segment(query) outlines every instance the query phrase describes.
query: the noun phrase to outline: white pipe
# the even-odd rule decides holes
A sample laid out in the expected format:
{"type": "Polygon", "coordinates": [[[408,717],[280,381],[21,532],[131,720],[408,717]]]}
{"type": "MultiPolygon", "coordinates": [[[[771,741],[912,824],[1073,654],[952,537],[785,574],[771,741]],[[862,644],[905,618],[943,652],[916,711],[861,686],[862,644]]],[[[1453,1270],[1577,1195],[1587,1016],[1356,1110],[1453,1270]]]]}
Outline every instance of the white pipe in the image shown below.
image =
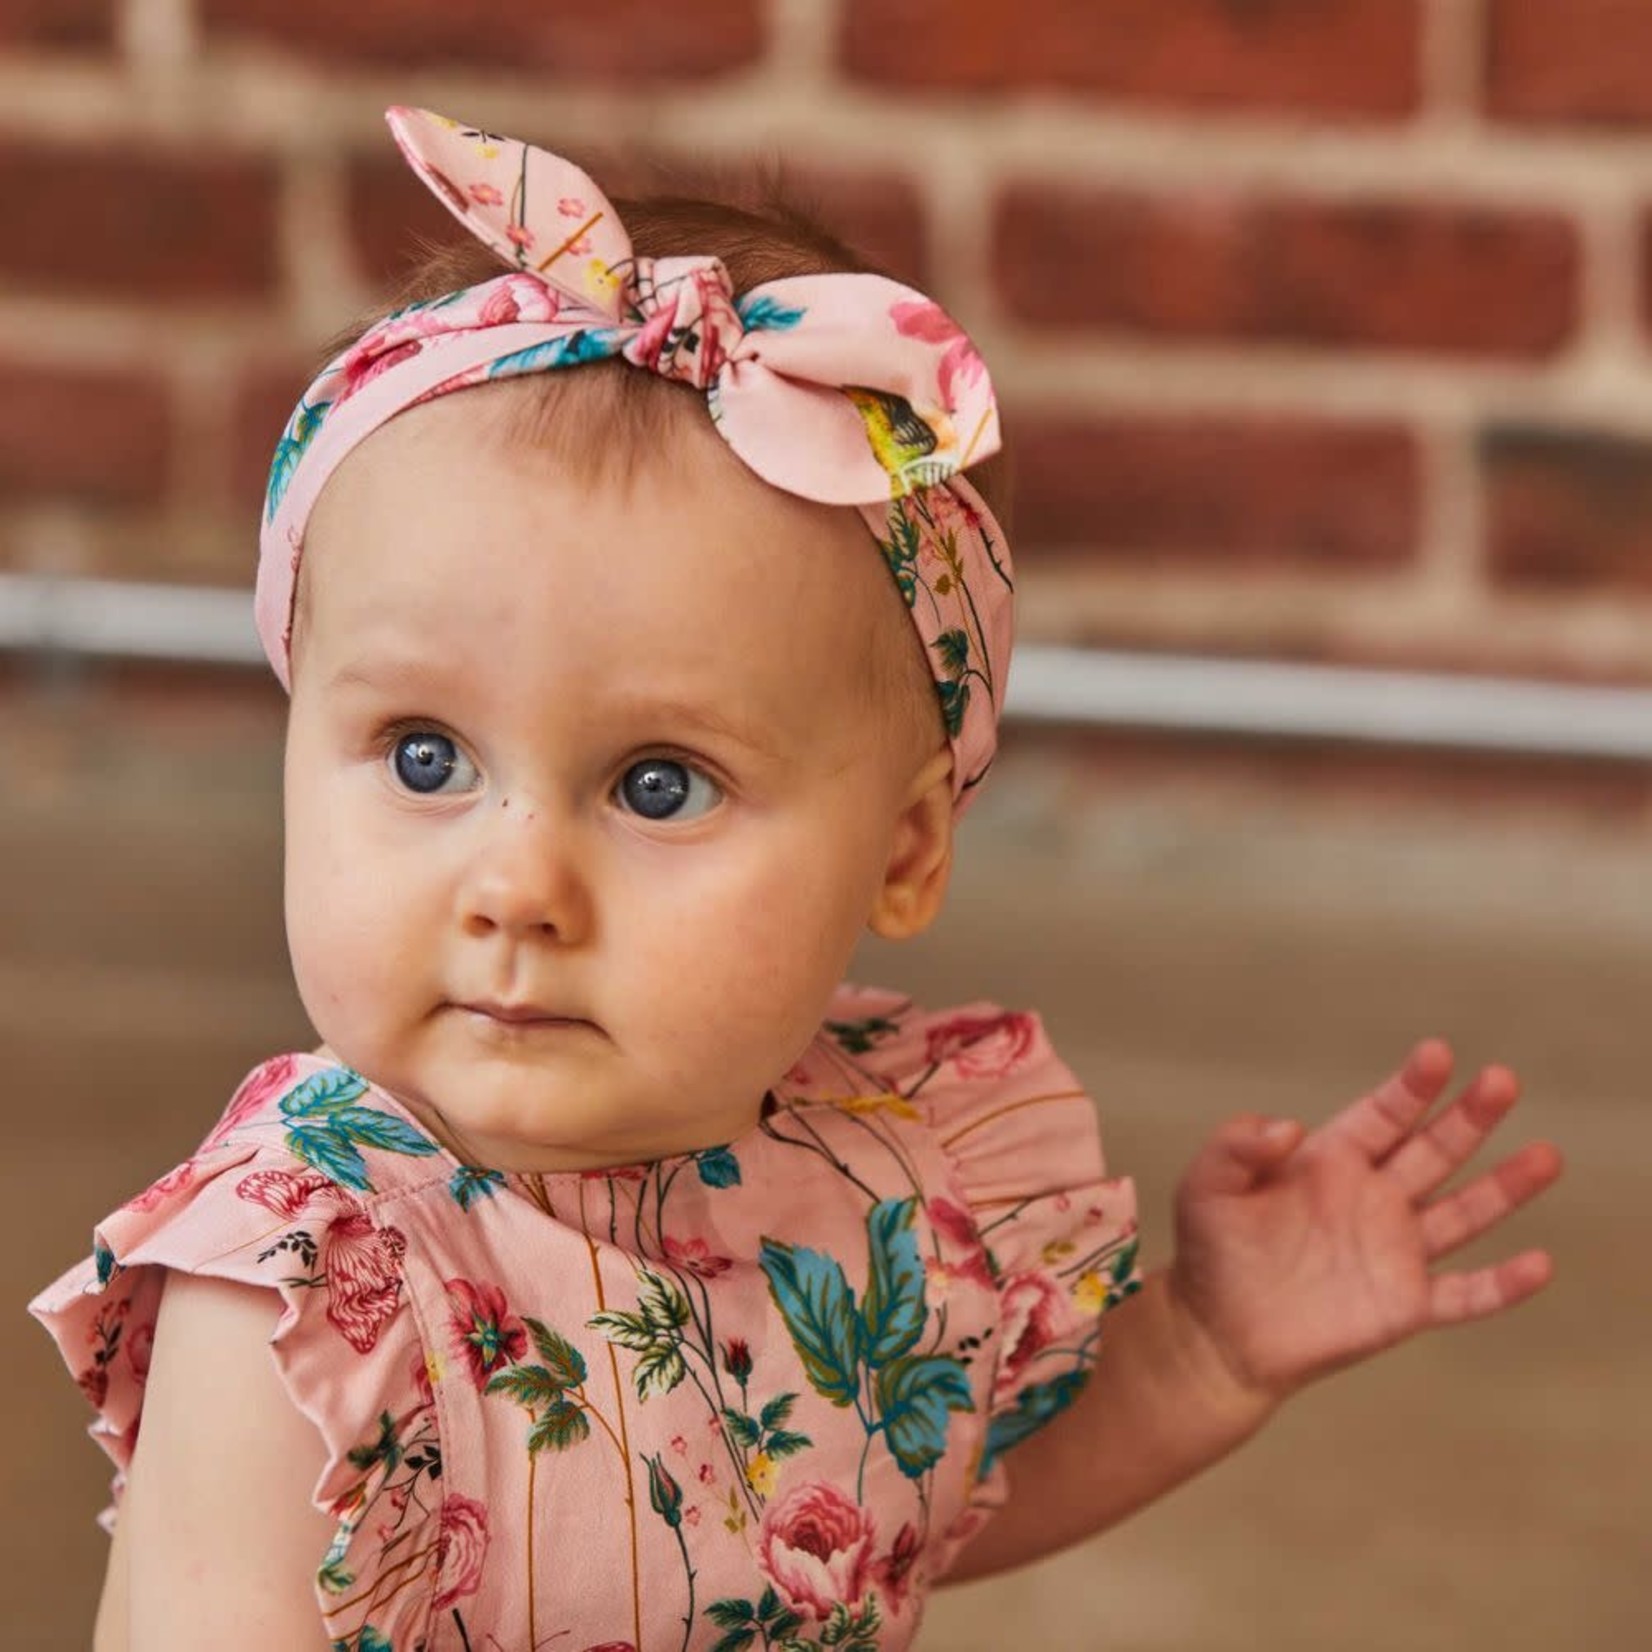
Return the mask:
{"type": "MultiPolygon", "coordinates": [[[[1007,717],[1025,722],[1269,737],[1297,737],[1385,745],[1652,762],[1652,689],[1591,687],[1526,681],[1025,645],[1016,654],[1006,706],[1007,717]]],[[[0,647],[54,655],[112,656],[198,663],[258,665],[263,661],[245,591],[0,574],[0,647]]]]}

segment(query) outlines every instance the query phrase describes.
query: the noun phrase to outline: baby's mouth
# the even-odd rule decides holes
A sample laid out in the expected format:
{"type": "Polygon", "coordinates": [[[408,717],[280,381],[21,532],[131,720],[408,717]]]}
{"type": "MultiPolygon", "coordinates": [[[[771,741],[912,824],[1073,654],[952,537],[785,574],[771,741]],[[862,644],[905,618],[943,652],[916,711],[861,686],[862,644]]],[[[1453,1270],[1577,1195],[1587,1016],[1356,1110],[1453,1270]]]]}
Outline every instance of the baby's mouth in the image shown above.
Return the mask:
{"type": "Polygon", "coordinates": [[[498,1001],[486,999],[454,1002],[451,1007],[482,1024],[528,1032],[534,1031],[579,1030],[601,1031],[589,1018],[567,1013],[555,1007],[528,1001],[498,1001]]]}

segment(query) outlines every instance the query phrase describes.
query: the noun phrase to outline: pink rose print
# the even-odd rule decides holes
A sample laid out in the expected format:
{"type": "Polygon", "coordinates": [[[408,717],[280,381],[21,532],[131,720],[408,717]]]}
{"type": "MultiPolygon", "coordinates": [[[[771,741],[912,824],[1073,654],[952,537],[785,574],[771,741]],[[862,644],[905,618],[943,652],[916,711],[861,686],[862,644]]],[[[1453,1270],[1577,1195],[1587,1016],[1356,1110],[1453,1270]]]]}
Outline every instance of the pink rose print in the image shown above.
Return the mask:
{"type": "Polygon", "coordinates": [[[1065,1297],[1058,1283],[1044,1272],[1029,1271],[1010,1275],[1003,1283],[1000,1293],[1002,1321],[1002,1353],[995,1383],[994,1406],[1013,1400],[1020,1378],[1033,1358],[1057,1339],[1065,1322],[1065,1297]]]}
{"type": "Polygon", "coordinates": [[[296,1059],[291,1053],[267,1061],[254,1070],[242,1083],[203,1146],[203,1151],[211,1149],[249,1118],[258,1113],[273,1096],[284,1094],[295,1082],[296,1059]]]}
{"type": "Polygon", "coordinates": [[[442,1502],[436,1548],[436,1594],[432,1605],[435,1612],[445,1611],[458,1600],[475,1592],[479,1585],[488,1541],[487,1512],[483,1503],[462,1495],[450,1494],[442,1502]]]}
{"type": "Polygon", "coordinates": [[[479,324],[484,327],[510,324],[520,319],[521,311],[515,292],[510,285],[500,285],[490,292],[480,311],[479,324]]]}
{"type": "Polygon", "coordinates": [[[940,1242],[941,1256],[939,1262],[926,1262],[926,1270],[933,1276],[936,1272],[948,1279],[971,1281],[988,1289],[996,1288],[983,1243],[971,1214],[964,1208],[943,1197],[935,1197],[926,1202],[926,1212],[940,1242]]]}
{"type": "Polygon", "coordinates": [[[319,1171],[268,1170],[253,1172],[236,1184],[236,1192],[240,1198],[259,1204],[288,1220],[296,1220],[307,1214],[325,1212],[330,1206],[346,1210],[357,1202],[319,1171]]]}
{"type": "Polygon", "coordinates": [[[454,1278],[445,1282],[450,1306],[450,1325],[455,1350],[466,1359],[475,1386],[480,1390],[496,1370],[519,1361],[526,1351],[528,1338],[525,1323],[509,1312],[502,1289],[495,1285],[454,1278]]]}
{"type": "Polygon", "coordinates": [[[957,1016],[930,1030],[927,1036],[927,1058],[932,1064],[950,1060],[961,1077],[988,1079],[1004,1077],[1028,1057],[1033,1047],[1036,1033],[1035,1018],[1023,1012],[1007,1012],[997,1016],[957,1016]]]}
{"type": "Polygon", "coordinates": [[[947,346],[938,369],[938,388],[943,402],[950,411],[956,407],[954,384],[968,386],[985,375],[984,362],[961,328],[933,301],[896,303],[889,312],[898,332],[904,335],[947,346]]]}
{"type": "Polygon", "coordinates": [[[732,1264],[729,1258],[712,1254],[705,1240],[694,1238],[680,1242],[668,1236],[664,1242],[664,1252],[668,1262],[704,1280],[714,1279],[726,1272],[732,1264]]]}
{"type": "Polygon", "coordinates": [[[823,1622],[837,1603],[858,1604],[871,1581],[874,1532],[870,1514],[834,1485],[821,1481],[800,1484],[766,1507],[758,1540],[758,1561],[764,1573],[794,1608],[811,1612],[823,1622]]]}
{"type": "Polygon", "coordinates": [[[135,1212],[148,1212],[165,1202],[174,1194],[186,1188],[193,1182],[196,1172],[196,1160],[191,1158],[167,1173],[129,1201],[125,1208],[135,1212]]]}
{"type": "Polygon", "coordinates": [[[903,1524],[890,1553],[877,1561],[873,1570],[874,1577],[892,1612],[900,1612],[906,1597],[910,1573],[918,1557],[919,1545],[916,1529],[908,1522],[903,1524]]]}
{"type": "Polygon", "coordinates": [[[378,1229],[363,1211],[342,1217],[331,1225],[324,1256],[328,1293],[327,1318],[356,1352],[365,1354],[373,1348],[385,1324],[394,1316],[399,1298],[402,1259],[406,1249],[404,1237],[393,1227],[378,1229]]]}
{"type": "Polygon", "coordinates": [[[493,184],[485,182],[473,182],[468,187],[468,193],[472,201],[482,206],[498,206],[503,204],[504,198],[499,189],[493,184]]]}

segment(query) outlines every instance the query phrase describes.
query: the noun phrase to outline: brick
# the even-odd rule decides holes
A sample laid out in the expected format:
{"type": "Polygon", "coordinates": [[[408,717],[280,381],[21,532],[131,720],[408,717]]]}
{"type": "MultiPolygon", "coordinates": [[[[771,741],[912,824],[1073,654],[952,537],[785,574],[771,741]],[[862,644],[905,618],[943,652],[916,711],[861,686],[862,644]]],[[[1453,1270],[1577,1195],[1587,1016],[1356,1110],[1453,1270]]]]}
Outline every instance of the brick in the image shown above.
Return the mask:
{"type": "Polygon", "coordinates": [[[1026,549],[1174,561],[1178,566],[1239,565],[1263,571],[1388,568],[1409,563],[1417,548],[1421,486],[1420,459],[1411,432],[1397,425],[1344,425],[1299,419],[1123,415],[1070,420],[1035,414],[1019,419],[1011,411],[1005,422],[1014,460],[1016,542],[1026,549]]]}
{"type": "Polygon", "coordinates": [[[840,41],[841,58],[849,73],[877,83],[933,91],[997,93],[1034,89],[1075,91],[1128,101],[1216,109],[1255,109],[1365,117],[1396,117],[1414,111],[1420,100],[1422,0],[1043,0],[1033,23],[1027,9],[992,0],[848,0],[840,41]]]}
{"type": "Polygon", "coordinates": [[[0,494],[10,501],[72,497],[104,505],[156,504],[166,493],[174,424],[166,388],[158,378],[124,373],[76,371],[0,363],[0,494]]]}
{"type": "MultiPolygon", "coordinates": [[[[897,278],[924,287],[928,280],[927,234],[922,200],[915,183],[891,174],[855,174],[826,169],[788,168],[775,185],[780,198],[799,207],[897,278]]],[[[354,254],[365,277],[378,290],[389,294],[399,286],[425,246],[463,243],[467,233],[403,164],[391,159],[360,162],[350,173],[348,210],[354,254]]],[[[654,193],[705,194],[714,199],[761,200],[766,192],[760,178],[753,172],[663,164],[640,157],[596,157],[580,146],[574,157],[593,174],[611,198],[654,193]]],[[[555,140],[535,138],[558,149],[555,140]]]]}
{"type": "Polygon", "coordinates": [[[1579,327],[1581,256],[1577,227],[1563,215],[1430,202],[1317,200],[1192,192],[1158,193],[1023,183],[1010,185],[996,212],[995,276],[1005,304],[1014,316],[1033,323],[1192,339],[1231,339],[1452,353],[1472,357],[1546,358],[1565,346],[1579,327]]]}
{"type": "Polygon", "coordinates": [[[1500,426],[1485,433],[1478,448],[1484,490],[1488,561],[1497,580],[1507,586],[1532,589],[1652,592],[1652,443],[1615,435],[1500,426]]]}
{"type": "Polygon", "coordinates": [[[1513,121],[1618,125],[1652,122],[1652,9],[1637,0],[1566,0],[1563,8],[1549,0],[1491,0],[1486,16],[1485,101],[1492,114],[1513,121]]]}
{"type": "Polygon", "coordinates": [[[117,10],[112,0],[0,0],[0,45],[57,48],[114,48],[117,10]]]}
{"type": "Polygon", "coordinates": [[[150,299],[181,304],[201,300],[269,299],[277,288],[277,179],[269,166],[237,159],[185,159],[142,153],[48,148],[13,144],[0,147],[0,218],[7,226],[0,243],[0,284],[41,289],[59,295],[150,299]]]}
{"type": "Polygon", "coordinates": [[[650,0],[606,0],[601,6],[576,6],[557,0],[503,9],[456,5],[447,0],[200,0],[200,13],[209,48],[225,42],[267,44],[333,63],[436,69],[480,68],[541,72],[578,80],[699,79],[753,64],[766,48],[765,9],[760,0],[696,0],[694,5],[662,6],[650,0]]]}

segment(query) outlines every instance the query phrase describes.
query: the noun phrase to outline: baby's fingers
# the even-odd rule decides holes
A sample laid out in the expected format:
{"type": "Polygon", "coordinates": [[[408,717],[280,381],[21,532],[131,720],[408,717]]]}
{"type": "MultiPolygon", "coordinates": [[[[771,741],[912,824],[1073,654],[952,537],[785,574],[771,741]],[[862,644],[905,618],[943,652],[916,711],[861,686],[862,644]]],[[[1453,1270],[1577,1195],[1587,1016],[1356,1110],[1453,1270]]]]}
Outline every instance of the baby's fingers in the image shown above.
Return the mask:
{"type": "Polygon", "coordinates": [[[1436,1328],[1488,1317],[1527,1299],[1547,1285],[1553,1275],[1553,1263],[1546,1252],[1532,1249],[1496,1265],[1475,1270],[1440,1274],[1432,1279],[1430,1294],[1430,1320],[1436,1328]]]}
{"type": "Polygon", "coordinates": [[[1245,1193],[1292,1152],[1304,1136],[1302,1126],[1294,1121],[1262,1118],[1248,1113],[1231,1119],[1218,1127],[1188,1167],[1181,1184],[1181,1195],[1196,1199],[1245,1193]]]}
{"type": "Polygon", "coordinates": [[[1427,1256],[1431,1261],[1450,1253],[1484,1233],[1553,1184],[1562,1172],[1563,1162],[1559,1151],[1546,1141],[1529,1144],[1481,1177],[1424,1209],[1419,1220],[1427,1256]]]}
{"type": "Polygon", "coordinates": [[[1450,1048],[1439,1039],[1430,1039],[1416,1045],[1401,1068],[1326,1123],[1325,1132],[1351,1140],[1373,1163],[1382,1160],[1412,1131],[1442,1093],[1450,1077],[1453,1062],[1450,1048]]]}
{"type": "Polygon", "coordinates": [[[1432,1193],[1472,1157],[1515,1104],[1519,1095],[1519,1081],[1510,1069],[1494,1065],[1481,1071],[1460,1096],[1422,1129],[1404,1139],[1387,1159],[1384,1169],[1414,1203],[1432,1193]]]}

